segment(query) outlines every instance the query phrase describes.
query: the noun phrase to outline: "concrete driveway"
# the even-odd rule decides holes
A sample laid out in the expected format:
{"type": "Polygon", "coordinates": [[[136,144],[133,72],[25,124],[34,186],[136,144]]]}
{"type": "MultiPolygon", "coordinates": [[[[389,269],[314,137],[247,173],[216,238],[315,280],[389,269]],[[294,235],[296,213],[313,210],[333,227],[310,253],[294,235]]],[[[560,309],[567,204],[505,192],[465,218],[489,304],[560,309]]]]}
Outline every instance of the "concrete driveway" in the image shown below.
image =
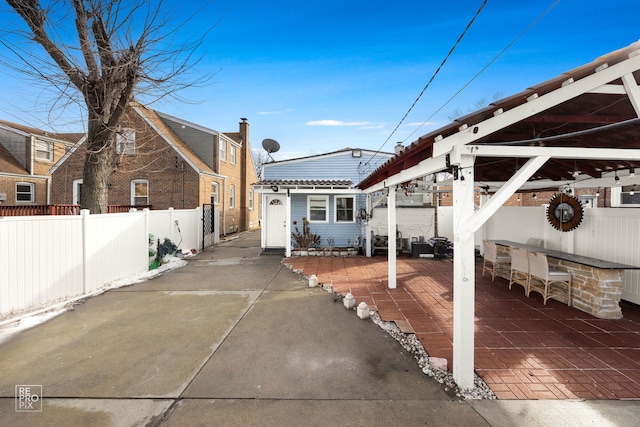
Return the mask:
{"type": "Polygon", "coordinates": [[[89,298],[75,308],[47,322],[9,338],[0,345],[0,425],[13,426],[139,426],[144,425],[185,426],[380,425],[489,425],[472,407],[449,396],[438,383],[422,373],[413,357],[383,330],[333,301],[332,295],[319,288],[310,289],[299,275],[282,266],[280,256],[260,255],[259,233],[247,233],[189,259],[188,265],[148,281],[89,298]],[[29,402],[36,411],[17,411],[16,404],[28,394],[38,399],[29,402]],[[32,386],[27,393],[16,386],[32,386]]]}

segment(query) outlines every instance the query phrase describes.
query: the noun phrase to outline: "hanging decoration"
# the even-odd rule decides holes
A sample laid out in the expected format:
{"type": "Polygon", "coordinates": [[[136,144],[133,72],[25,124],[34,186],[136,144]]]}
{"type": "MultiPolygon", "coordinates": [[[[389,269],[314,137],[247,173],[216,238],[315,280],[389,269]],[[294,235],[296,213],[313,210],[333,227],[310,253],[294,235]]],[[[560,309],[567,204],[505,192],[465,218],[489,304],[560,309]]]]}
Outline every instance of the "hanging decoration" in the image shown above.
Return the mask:
{"type": "Polygon", "coordinates": [[[563,232],[571,231],[577,228],[582,221],[584,212],[583,207],[579,199],[571,195],[563,193],[555,193],[550,200],[547,212],[547,218],[550,224],[556,229],[563,232]]]}

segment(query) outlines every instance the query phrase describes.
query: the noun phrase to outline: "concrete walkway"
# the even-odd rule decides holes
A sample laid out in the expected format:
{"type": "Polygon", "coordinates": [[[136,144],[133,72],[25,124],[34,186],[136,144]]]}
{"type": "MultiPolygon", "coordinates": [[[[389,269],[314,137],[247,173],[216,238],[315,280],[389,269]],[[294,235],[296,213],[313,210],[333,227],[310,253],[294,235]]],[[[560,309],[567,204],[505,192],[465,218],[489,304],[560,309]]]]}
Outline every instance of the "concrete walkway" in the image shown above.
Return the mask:
{"type": "Polygon", "coordinates": [[[640,409],[636,402],[568,401],[461,401],[420,371],[416,362],[393,338],[369,320],[360,320],[320,288],[309,289],[302,277],[281,265],[281,256],[260,255],[259,233],[248,233],[189,259],[189,264],[147,282],[111,291],[90,299],[50,321],[9,338],[0,345],[0,426],[287,426],[291,425],[322,426],[420,426],[600,425],[627,426],[640,425],[640,409]],[[16,405],[17,386],[31,386],[32,396],[42,390],[38,400],[31,402],[40,412],[17,412],[16,405]]]}

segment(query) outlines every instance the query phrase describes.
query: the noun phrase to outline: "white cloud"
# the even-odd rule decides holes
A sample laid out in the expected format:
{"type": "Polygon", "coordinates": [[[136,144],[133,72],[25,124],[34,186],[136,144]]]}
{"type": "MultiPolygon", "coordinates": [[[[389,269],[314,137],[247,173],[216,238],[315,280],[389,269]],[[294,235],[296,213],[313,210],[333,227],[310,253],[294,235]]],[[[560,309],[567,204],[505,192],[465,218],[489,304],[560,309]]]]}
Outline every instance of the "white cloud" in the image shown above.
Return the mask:
{"type": "Polygon", "coordinates": [[[273,111],[267,111],[259,112],[256,114],[261,115],[275,115],[287,113],[293,111],[290,109],[283,109],[285,110],[273,111]]]}
{"type": "Polygon", "coordinates": [[[429,126],[437,124],[434,122],[427,121],[425,122],[414,122],[406,123],[405,125],[409,127],[412,127],[429,126]]]}
{"type": "Polygon", "coordinates": [[[310,121],[306,123],[309,126],[363,126],[372,125],[372,122],[347,122],[336,120],[318,120],[316,121],[310,121]]]}

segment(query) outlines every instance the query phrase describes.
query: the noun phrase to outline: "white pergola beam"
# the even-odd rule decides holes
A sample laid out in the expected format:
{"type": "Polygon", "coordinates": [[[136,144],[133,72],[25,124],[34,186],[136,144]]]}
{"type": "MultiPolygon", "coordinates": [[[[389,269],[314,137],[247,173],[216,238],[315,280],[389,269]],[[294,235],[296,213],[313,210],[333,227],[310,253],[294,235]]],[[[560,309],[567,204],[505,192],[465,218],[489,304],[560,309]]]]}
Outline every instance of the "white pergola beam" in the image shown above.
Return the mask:
{"type": "Polygon", "coordinates": [[[436,158],[429,158],[422,161],[418,164],[410,168],[404,170],[364,190],[367,193],[371,193],[383,190],[385,188],[395,185],[399,185],[417,178],[432,174],[446,169],[446,159],[444,155],[436,158]]]}
{"type": "Polygon", "coordinates": [[[531,96],[528,101],[502,113],[467,128],[461,127],[461,131],[435,142],[433,146],[433,157],[449,153],[455,146],[465,145],[487,136],[512,124],[523,120],[578,96],[602,86],[633,72],[640,69],[640,55],[635,55],[624,61],[602,69],[579,80],[573,82],[541,96],[531,96]]]}
{"type": "Polygon", "coordinates": [[[461,149],[476,156],[489,157],[512,157],[527,158],[537,156],[546,156],[552,158],[566,159],[601,160],[640,160],[640,149],[592,148],[568,147],[542,147],[520,146],[493,145],[488,144],[486,145],[468,145],[461,149]]]}
{"type": "Polygon", "coordinates": [[[640,117],[640,90],[636,81],[632,73],[622,75],[622,81],[625,89],[628,95],[630,101],[637,115],[640,117]]]}
{"type": "Polygon", "coordinates": [[[476,211],[468,221],[466,221],[459,231],[465,237],[474,233],[526,182],[534,173],[548,161],[549,156],[538,156],[530,159],[485,203],[476,211]]]}

